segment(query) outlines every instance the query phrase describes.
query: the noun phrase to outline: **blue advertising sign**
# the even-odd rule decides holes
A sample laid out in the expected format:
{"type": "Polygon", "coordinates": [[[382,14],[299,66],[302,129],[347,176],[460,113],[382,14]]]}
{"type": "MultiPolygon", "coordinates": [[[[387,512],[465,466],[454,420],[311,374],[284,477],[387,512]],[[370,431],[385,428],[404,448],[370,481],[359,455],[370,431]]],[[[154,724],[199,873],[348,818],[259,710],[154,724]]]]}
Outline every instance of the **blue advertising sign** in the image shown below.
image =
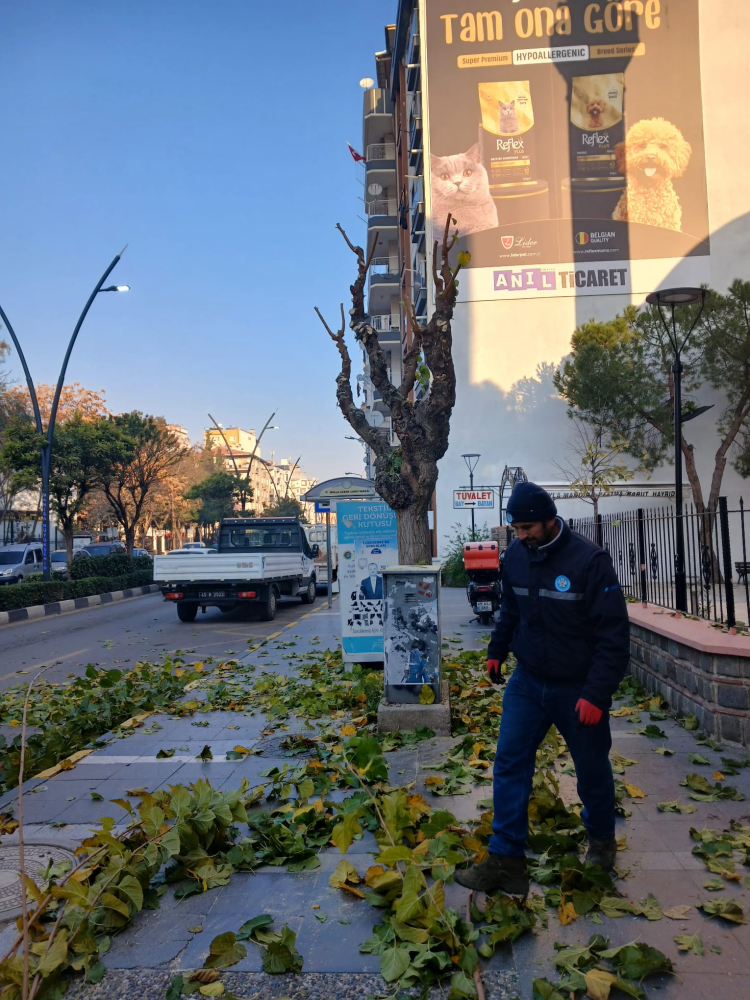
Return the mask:
{"type": "Polygon", "coordinates": [[[355,501],[337,501],[337,526],[343,658],[344,662],[370,662],[383,660],[383,569],[398,564],[398,553],[396,519],[394,511],[384,502],[355,501]]]}

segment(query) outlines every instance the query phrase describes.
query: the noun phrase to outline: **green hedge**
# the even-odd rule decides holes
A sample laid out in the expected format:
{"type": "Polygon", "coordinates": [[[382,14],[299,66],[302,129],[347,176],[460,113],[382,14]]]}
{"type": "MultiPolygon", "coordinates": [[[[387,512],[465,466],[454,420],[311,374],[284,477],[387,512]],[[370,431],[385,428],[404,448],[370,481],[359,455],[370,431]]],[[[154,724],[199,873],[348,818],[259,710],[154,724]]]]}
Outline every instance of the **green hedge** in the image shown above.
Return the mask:
{"type": "MultiPolygon", "coordinates": [[[[57,580],[46,582],[36,577],[30,582],[7,585],[0,587],[0,611],[6,611],[81,597],[89,596],[148,585],[153,582],[153,571],[149,560],[143,560],[149,562],[149,566],[139,571],[115,576],[94,576],[69,581],[57,580]]],[[[93,562],[93,559],[81,561],[93,562]]],[[[139,558],[133,562],[142,562],[139,558]]]]}
{"type": "MultiPolygon", "coordinates": [[[[120,552],[109,555],[88,557],[82,556],[73,559],[70,571],[72,580],[80,580],[92,577],[115,577],[129,575],[135,573],[141,574],[146,571],[152,574],[153,561],[146,557],[132,557],[120,552]]],[[[152,582],[150,578],[148,582],[152,582]]]]}

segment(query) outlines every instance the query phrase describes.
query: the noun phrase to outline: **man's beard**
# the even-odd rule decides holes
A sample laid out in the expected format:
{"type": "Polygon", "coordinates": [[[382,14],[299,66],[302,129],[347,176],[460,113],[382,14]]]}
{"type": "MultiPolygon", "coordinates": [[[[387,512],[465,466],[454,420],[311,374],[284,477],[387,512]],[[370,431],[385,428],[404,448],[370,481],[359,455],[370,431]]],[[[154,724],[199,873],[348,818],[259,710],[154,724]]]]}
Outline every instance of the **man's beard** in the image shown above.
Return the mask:
{"type": "Polygon", "coordinates": [[[555,536],[555,527],[554,523],[552,527],[545,527],[544,530],[543,536],[540,540],[534,539],[526,539],[524,543],[531,549],[535,550],[551,542],[555,536]]]}

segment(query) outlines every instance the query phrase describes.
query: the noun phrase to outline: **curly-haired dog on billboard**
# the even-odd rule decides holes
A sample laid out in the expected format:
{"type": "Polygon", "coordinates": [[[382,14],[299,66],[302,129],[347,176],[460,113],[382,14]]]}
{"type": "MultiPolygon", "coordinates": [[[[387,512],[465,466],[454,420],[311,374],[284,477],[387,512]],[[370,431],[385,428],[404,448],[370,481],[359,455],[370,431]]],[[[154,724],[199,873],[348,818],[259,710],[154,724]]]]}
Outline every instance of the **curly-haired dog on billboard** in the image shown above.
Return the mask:
{"type": "Polygon", "coordinates": [[[487,172],[481,161],[480,145],[476,144],[465,153],[446,156],[431,155],[432,217],[436,227],[442,228],[449,213],[456,218],[460,235],[466,235],[498,226],[497,210],[490,192],[487,172]]]}
{"type": "Polygon", "coordinates": [[[637,122],[628,131],[624,142],[617,145],[615,152],[618,171],[627,177],[627,187],[613,213],[613,220],[626,221],[680,231],[682,224],[682,210],[679,198],[673,187],[672,178],[683,176],[692,153],[691,145],[685,140],[681,131],[672,123],[660,117],[637,122]]]}

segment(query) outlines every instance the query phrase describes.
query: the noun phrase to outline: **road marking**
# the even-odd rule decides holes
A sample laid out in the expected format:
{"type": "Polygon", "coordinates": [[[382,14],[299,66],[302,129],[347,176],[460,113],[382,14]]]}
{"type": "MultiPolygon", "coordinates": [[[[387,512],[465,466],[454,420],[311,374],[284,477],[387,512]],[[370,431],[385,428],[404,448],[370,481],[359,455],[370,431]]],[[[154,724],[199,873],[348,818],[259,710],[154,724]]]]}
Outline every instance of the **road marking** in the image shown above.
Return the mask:
{"type": "MultiPolygon", "coordinates": [[[[290,628],[295,626],[299,623],[295,621],[296,622],[292,622],[286,625],[285,628],[290,628]]],[[[282,633],[278,633],[279,635],[282,633]]]]}
{"type": "Polygon", "coordinates": [[[266,637],[266,639],[273,639],[278,637],[282,635],[282,631],[278,631],[278,632],[272,634],[266,637]]]}
{"type": "MultiPolygon", "coordinates": [[[[48,662],[43,662],[31,666],[27,666],[26,671],[30,673],[48,666],[56,666],[58,662],[66,660],[89,651],[89,647],[85,647],[81,649],[61,656],[56,657],[48,662]]],[[[19,671],[10,671],[12,672],[0,676],[0,680],[8,679],[16,675],[19,671]]]]}
{"type": "Polygon", "coordinates": [[[302,614],[301,619],[304,619],[310,617],[310,613],[307,613],[303,615],[302,614]]]}

